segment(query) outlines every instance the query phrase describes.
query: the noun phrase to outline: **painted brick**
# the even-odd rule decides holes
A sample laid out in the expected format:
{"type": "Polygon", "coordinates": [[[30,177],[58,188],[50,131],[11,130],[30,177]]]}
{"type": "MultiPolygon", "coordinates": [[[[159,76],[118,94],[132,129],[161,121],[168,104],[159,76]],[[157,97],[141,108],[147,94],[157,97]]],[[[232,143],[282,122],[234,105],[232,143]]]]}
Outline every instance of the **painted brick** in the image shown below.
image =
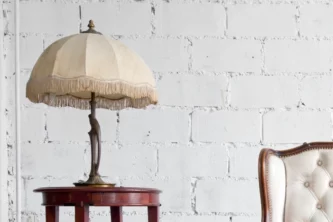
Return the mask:
{"type": "Polygon", "coordinates": [[[129,3],[125,2],[120,2],[119,4],[115,1],[103,3],[98,3],[86,4],[82,5],[82,22],[83,26],[82,29],[86,31],[86,26],[91,18],[95,23],[96,29],[104,34],[125,35],[132,35],[134,34],[147,35],[151,34],[152,27],[151,24],[151,7],[148,1],[142,2],[134,2],[129,3]]]}
{"type": "Polygon", "coordinates": [[[308,77],[303,78],[300,92],[302,101],[306,107],[321,108],[326,108],[331,107],[333,106],[333,102],[332,81],[333,81],[332,76],[308,76],[308,77]]]}
{"type": "MultiPolygon", "coordinates": [[[[130,222],[146,222],[148,220],[148,216],[146,215],[123,215],[123,221],[130,222]]],[[[90,219],[91,221],[102,222],[110,222],[110,215],[103,213],[105,214],[100,215],[96,214],[97,215],[90,215],[90,219]]],[[[74,221],[73,219],[72,221],[74,221]]]]}
{"type": "Polygon", "coordinates": [[[89,148],[88,146],[57,144],[24,144],[22,147],[22,176],[43,177],[50,176],[59,178],[63,177],[82,176],[84,172],[85,160],[84,156],[85,150],[89,148]]]}
{"type": "Polygon", "coordinates": [[[229,149],[230,163],[230,174],[232,177],[251,178],[257,178],[258,176],[258,160],[260,151],[262,147],[260,146],[254,146],[238,144],[234,146],[236,147],[230,147],[229,149]]]}
{"type": "Polygon", "coordinates": [[[333,28],[331,25],[333,22],[333,7],[328,5],[316,5],[313,4],[309,5],[302,5],[300,8],[300,29],[301,35],[314,36],[322,36],[333,35],[333,28]]]}
{"type": "Polygon", "coordinates": [[[262,64],[261,53],[261,45],[260,41],[252,40],[230,40],[208,39],[202,40],[195,40],[193,43],[193,69],[196,70],[219,71],[238,72],[260,72],[262,64]]]}
{"type": "Polygon", "coordinates": [[[21,68],[24,69],[32,69],[33,67],[40,55],[43,51],[43,40],[41,36],[28,36],[24,37],[20,37],[20,52],[21,68]]]}
{"type": "Polygon", "coordinates": [[[24,142],[30,141],[37,142],[42,142],[44,141],[46,137],[45,122],[46,122],[45,117],[45,110],[41,109],[29,108],[22,108],[21,111],[21,141],[24,142]]]}
{"type": "Polygon", "coordinates": [[[189,122],[189,116],[188,112],[184,111],[172,110],[126,110],[120,112],[120,141],[123,142],[184,142],[188,140],[189,122]]]}
{"type": "Polygon", "coordinates": [[[20,31],[26,33],[42,33],[59,34],[61,33],[66,34],[74,34],[79,32],[79,26],[80,22],[79,15],[79,5],[75,4],[55,3],[25,3],[20,3],[20,31]]]}
{"type": "Polygon", "coordinates": [[[260,198],[258,186],[258,182],[254,180],[255,181],[209,181],[201,180],[197,182],[196,192],[197,208],[197,212],[221,212],[225,213],[229,212],[238,213],[260,213],[260,198]]]}
{"type": "MultiPolygon", "coordinates": [[[[129,146],[124,146],[120,149],[113,149],[107,146],[103,146],[102,160],[100,168],[101,175],[106,176],[119,176],[123,177],[144,176],[152,176],[156,173],[157,165],[157,153],[156,148],[145,145],[127,145],[129,146]],[[124,160],[126,160],[126,164],[124,164],[124,160]]],[[[90,159],[90,155],[89,155],[88,159],[90,159]]]]}
{"type": "Polygon", "coordinates": [[[186,51],[186,43],[184,39],[139,39],[133,40],[125,39],[121,40],[125,45],[139,54],[153,71],[184,71],[188,70],[188,65],[189,57],[186,51]]]}
{"type": "Polygon", "coordinates": [[[211,112],[197,111],[193,113],[192,126],[192,137],[194,141],[199,142],[260,142],[260,116],[258,112],[250,111],[249,112],[243,111],[239,111],[235,112],[231,111],[219,111],[211,112]]]}
{"type": "Polygon", "coordinates": [[[282,41],[278,40],[270,40],[265,43],[266,68],[268,72],[327,72],[331,71],[332,67],[333,43],[326,41],[320,41],[320,42],[309,40],[294,41],[290,40],[286,40],[282,41]]]}
{"type": "MultiPolygon", "coordinates": [[[[47,115],[47,124],[48,136],[50,141],[74,141],[81,142],[90,141],[88,133],[91,127],[89,122],[88,115],[91,112],[87,110],[82,110],[71,108],[49,108],[47,115]]],[[[117,118],[116,116],[116,112],[108,110],[98,109],[96,112],[96,117],[100,123],[101,131],[101,137],[102,141],[113,142],[116,138],[116,122],[117,118]]]]}
{"type": "Polygon", "coordinates": [[[24,181],[22,180],[22,190],[22,201],[21,199],[22,205],[22,210],[25,211],[29,211],[34,212],[37,214],[43,214],[45,213],[45,209],[46,208],[41,205],[41,194],[37,194],[32,191],[40,187],[47,187],[51,186],[49,180],[45,179],[39,179],[35,178],[33,179],[28,179],[30,180],[25,179],[24,181]]]}
{"type": "Polygon", "coordinates": [[[224,35],[226,15],[224,7],[222,5],[214,4],[206,4],[194,3],[188,4],[166,3],[162,2],[158,7],[156,11],[156,30],[158,34],[167,35],[224,35]]]}
{"type": "Polygon", "coordinates": [[[148,187],[152,187],[164,191],[160,195],[160,201],[162,204],[161,208],[161,212],[167,212],[171,211],[178,212],[191,212],[191,181],[188,179],[178,179],[172,178],[168,179],[150,178],[152,179],[147,178],[142,180],[136,179],[127,180],[123,181],[122,186],[148,187]]]}
{"type": "Polygon", "coordinates": [[[299,143],[311,141],[320,141],[331,140],[331,114],[328,112],[310,112],[293,111],[289,112],[271,112],[264,115],[263,120],[263,136],[264,142],[275,143],[299,143]]]}
{"type": "Polygon", "coordinates": [[[182,75],[163,75],[156,85],[159,91],[159,105],[180,106],[216,106],[220,107],[224,106],[226,93],[227,84],[227,80],[225,76],[204,76],[182,75]],[[173,90],[170,90],[170,86],[172,86],[173,90]]]}
{"type": "Polygon", "coordinates": [[[22,215],[21,216],[21,221],[26,222],[38,221],[38,216],[36,215],[27,215],[27,212],[23,212],[26,214],[22,215]]]}
{"type": "Polygon", "coordinates": [[[6,77],[11,76],[15,73],[15,37],[7,35],[5,35],[4,38],[4,50],[2,53],[4,57],[3,68],[4,66],[6,71],[5,73],[6,77]]]}
{"type": "Polygon", "coordinates": [[[295,17],[297,12],[296,10],[296,6],[290,4],[270,5],[265,4],[259,5],[239,4],[241,5],[235,5],[228,7],[228,28],[227,35],[234,36],[265,36],[269,37],[280,36],[294,36],[297,34],[296,21],[295,17]]]}
{"type": "Polygon", "coordinates": [[[231,104],[233,107],[246,108],[250,108],[273,107],[277,108],[280,107],[292,107],[297,105],[299,101],[298,88],[298,81],[296,77],[284,76],[242,76],[240,77],[236,77],[231,79],[231,104]]]}
{"type": "Polygon", "coordinates": [[[233,216],[232,219],[233,222],[257,222],[261,220],[261,217],[259,216],[233,216]]]}
{"type": "Polygon", "coordinates": [[[230,217],[226,216],[208,215],[190,215],[188,216],[184,215],[180,216],[166,215],[165,216],[163,215],[161,219],[161,222],[204,222],[202,221],[209,222],[230,222],[230,217]]]}
{"type": "Polygon", "coordinates": [[[1,4],[1,6],[3,10],[3,32],[6,33],[14,33],[15,31],[15,14],[13,8],[14,7],[13,4],[1,4]]]}
{"type": "Polygon", "coordinates": [[[185,146],[167,147],[159,149],[159,175],[162,176],[185,177],[202,177],[207,176],[218,177],[222,177],[226,176],[228,169],[226,148],[224,146],[214,145],[202,146],[187,147],[185,146]]]}

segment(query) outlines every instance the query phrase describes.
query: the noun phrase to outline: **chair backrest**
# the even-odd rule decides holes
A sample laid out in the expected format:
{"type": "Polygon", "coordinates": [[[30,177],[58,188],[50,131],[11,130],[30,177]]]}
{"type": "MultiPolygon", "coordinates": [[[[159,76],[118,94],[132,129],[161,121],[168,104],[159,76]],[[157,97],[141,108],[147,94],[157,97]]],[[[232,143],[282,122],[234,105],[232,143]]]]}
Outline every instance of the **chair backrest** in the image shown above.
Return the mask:
{"type": "Polygon", "coordinates": [[[259,161],[259,180],[262,210],[262,222],[329,222],[333,221],[333,142],[319,142],[317,143],[306,143],[299,147],[282,151],[278,151],[270,149],[263,149],[260,154],[259,161]]]}

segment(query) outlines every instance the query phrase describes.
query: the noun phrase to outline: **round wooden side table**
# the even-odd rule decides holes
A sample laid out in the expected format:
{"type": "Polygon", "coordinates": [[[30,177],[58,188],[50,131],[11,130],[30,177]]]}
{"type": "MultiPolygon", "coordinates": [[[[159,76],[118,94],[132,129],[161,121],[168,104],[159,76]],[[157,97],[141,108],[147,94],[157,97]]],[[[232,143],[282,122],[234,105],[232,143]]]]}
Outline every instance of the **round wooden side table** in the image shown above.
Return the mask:
{"type": "Polygon", "coordinates": [[[109,206],[110,208],[112,222],[123,222],[122,215],[122,207],[127,206],[143,206],[148,207],[148,222],[159,222],[159,209],[160,205],[159,198],[160,190],[147,188],[137,188],[115,187],[112,188],[108,187],[47,187],[45,188],[40,188],[33,191],[36,192],[41,192],[43,196],[43,200],[42,205],[46,206],[46,222],[59,222],[59,206],[71,206],[75,207],[75,222],[89,222],[89,206],[109,206]]]}

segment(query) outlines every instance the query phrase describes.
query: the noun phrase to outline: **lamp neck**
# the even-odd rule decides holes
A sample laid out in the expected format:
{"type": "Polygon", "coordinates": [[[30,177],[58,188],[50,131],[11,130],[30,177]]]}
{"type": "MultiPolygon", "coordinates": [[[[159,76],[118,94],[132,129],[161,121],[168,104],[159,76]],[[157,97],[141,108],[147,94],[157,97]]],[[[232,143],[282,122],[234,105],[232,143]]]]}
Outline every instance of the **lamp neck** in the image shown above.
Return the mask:
{"type": "Polygon", "coordinates": [[[91,107],[91,114],[93,118],[96,118],[96,103],[95,94],[93,91],[91,94],[91,99],[90,103],[91,107]]]}

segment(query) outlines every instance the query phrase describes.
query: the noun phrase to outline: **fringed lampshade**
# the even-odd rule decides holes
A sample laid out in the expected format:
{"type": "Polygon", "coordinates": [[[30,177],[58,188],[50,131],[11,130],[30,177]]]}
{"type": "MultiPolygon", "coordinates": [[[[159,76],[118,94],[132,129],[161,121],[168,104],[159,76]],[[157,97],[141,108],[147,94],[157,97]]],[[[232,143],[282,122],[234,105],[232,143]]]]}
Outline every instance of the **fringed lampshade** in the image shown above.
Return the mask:
{"type": "Polygon", "coordinates": [[[68,106],[83,109],[91,109],[91,113],[89,116],[91,127],[90,136],[92,148],[92,154],[91,171],[88,181],[81,183],[77,183],[74,185],[87,185],[102,186],[113,185],[104,183],[100,177],[98,170],[100,161],[101,149],[100,127],[95,116],[95,108],[104,108],[113,110],[117,110],[129,107],[142,108],[148,105],[157,103],[157,95],[155,85],[155,81],[151,71],[139,56],[120,42],[106,36],[94,30],[94,25],[91,20],[87,31],[60,39],[49,46],[42,54],[36,63],[32,71],[31,76],[27,84],[26,95],[29,100],[35,103],[44,103],[51,106],[61,107],[68,106]]]}
{"type": "Polygon", "coordinates": [[[91,92],[94,92],[96,96],[96,107],[117,110],[128,107],[141,108],[157,102],[157,97],[154,78],[150,70],[141,58],[135,53],[120,42],[103,35],[92,33],[82,33],[73,35],[60,39],[49,46],[41,55],[34,67],[27,85],[26,95],[32,102],[45,104],[58,107],[68,106],[83,109],[90,109],[89,102],[91,98],[91,92]]]}

